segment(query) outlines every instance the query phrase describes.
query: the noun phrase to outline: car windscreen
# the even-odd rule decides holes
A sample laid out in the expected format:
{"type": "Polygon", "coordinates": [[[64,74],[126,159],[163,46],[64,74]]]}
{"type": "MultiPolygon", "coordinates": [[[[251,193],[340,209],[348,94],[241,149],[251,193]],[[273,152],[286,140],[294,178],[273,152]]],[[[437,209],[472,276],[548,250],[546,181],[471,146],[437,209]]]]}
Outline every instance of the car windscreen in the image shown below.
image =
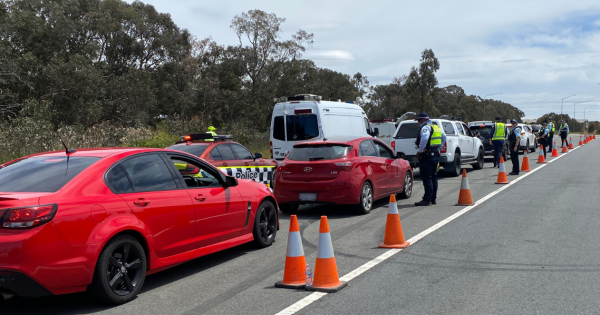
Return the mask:
{"type": "Polygon", "coordinates": [[[165,148],[167,149],[181,151],[192,154],[193,155],[198,157],[206,150],[209,145],[209,144],[188,145],[182,144],[180,145],[175,145],[165,148]]]}
{"type": "Polygon", "coordinates": [[[479,127],[481,126],[471,126],[470,129],[474,131],[479,131],[480,135],[483,136],[489,136],[491,133],[491,126],[479,127]]]}
{"type": "Polygon", "coordinates": [[[96,157],[33,157],[20,160],[0,168],[0,192],[56,192],[81,172],[92,164],[100,159],[96,157]]]}
{"type": "Polygon", "coordinates": [[[299,161],[305,161],[328,160],[342,158],[348,155],[352,147],[353,146],[348,145],[336,144],[324,144],[320,145],[306,145],[294,146],[287,158],[290,160],[299,161]]]}
{"type": "MultiPolygon", "coordinates": [[[[319,136],[318,122],[316,114],[307,114],[305,115],[286,115],[287,137],[287,141],[298,141],[311,139],[319,136]]],[[[285,141],[284,119],[283,116],[275,116],[273,122],[273,138],[279,140],[285,141]]]]}
{"type": "Polygon", "coordinates": [[[405,138],[417,138],[420,127],[418,123],[414,122],[416,123],[409,123],[401,124],[397,133],[395,137],[400,139],[405,138]]]}

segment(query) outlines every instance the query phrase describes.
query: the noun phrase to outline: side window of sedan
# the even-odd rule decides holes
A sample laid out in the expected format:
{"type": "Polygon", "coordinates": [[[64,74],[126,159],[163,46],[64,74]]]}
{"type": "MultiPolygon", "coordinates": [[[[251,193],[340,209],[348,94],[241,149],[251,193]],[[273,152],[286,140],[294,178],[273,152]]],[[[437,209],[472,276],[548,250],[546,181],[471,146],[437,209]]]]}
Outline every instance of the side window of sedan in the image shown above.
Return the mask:
{"type": "Polygon", "coordinates": [[[233,150],[237,156],[238,159],[253,159],[253,155],[247,149],[240,145],[236,144],[229,144],[229,145],[233,150]]]}
{"type": "Polygon", "coordinates": [[[219,160],[235,160],[236,158],[228,144],[222,144],[216,146],[212,149],[210,154],[212,159],[216,161],[219,160]]]}
{"type": "Polygon", "coordinates": [[[118,164],[113,167],[106,175],[106,182],[109,187],[115,193],[119,194],[124,193],[128,193],[133,192],[132,184],[122,165],[118,164]]]}
{"type": "Polygon", "coordinates": [[[376,141],[374,141],[376,147],[379,153],[379,156],[383,158],[389,159],[393,159],[393,153],[382,144],[376,141]]]}
{"type": "Polygon", "coordinates": [[[378,157],[377,150],[376,152],[375,148],[370,140],[365,140],[360,143],[359,154],[361,156],[367,156],[378,157]]]}
{"type": "Polygon", "coordinates": [[[156,154],[147,154],[128,159],[121,163],[133,185],[133,190],[136,192],[142,192],[159,191],[174,190],[178,189],[173,177],[161,157],[156,154]]]}
{"type": "Polygon", "coordinates": [[[170,159],[179,172],[182,178],[185,182],[188,188],[217,187],[222,186],[218,179],[214,173],[214,171],[199,163],[194,161],[175,156],[171,156],[170,159]]]}

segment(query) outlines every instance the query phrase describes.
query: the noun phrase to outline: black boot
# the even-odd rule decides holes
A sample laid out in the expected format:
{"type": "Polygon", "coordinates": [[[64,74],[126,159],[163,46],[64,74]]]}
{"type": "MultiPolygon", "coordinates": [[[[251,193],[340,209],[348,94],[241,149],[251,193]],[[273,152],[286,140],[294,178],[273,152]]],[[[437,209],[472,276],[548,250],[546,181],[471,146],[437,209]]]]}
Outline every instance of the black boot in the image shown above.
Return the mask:
{"type": "Polygon", "coordinates": [[[432,203],[428,200],[423,199],[423,200],[419,201],[421,202],[417,202],[416,201],[415,206],[430,206],[431,204],[432,203]]]}
{"type": "Polygon", "coordinates": [[[436,205],[437,203],[436,199],[432,199],[431,202],[432,205],[436,205]]]}

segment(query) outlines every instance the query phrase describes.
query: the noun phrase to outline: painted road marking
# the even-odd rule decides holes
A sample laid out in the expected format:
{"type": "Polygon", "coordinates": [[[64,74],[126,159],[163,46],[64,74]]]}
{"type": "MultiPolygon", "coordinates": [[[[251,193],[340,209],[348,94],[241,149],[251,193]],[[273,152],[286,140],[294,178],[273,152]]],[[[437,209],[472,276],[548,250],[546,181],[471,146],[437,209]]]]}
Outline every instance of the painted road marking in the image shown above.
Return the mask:
{"type": "MultiPolygon", "coordinates": [[[[426,236],[434,232],[445,225],[478,206],[489,199],[516,183],[546,166],[581,147],[579,146],[559,156],[548,162],[548,164],[543,164],[529,172],[517,178],[508,184],[504,185],[500,188],[480,199],[472,205],[467,207],[438,223],[407,240],[412,246],[417,242],[426,236]]],[[[401,251],[403,249],[390,249],[379,256],[352,271],[340,278],[340,281],[349,281],[353,279],[401,251]]],[[[302,299],[285,309],[275,315],[292,315],[329,293],[315,292],[302,299]]]]}

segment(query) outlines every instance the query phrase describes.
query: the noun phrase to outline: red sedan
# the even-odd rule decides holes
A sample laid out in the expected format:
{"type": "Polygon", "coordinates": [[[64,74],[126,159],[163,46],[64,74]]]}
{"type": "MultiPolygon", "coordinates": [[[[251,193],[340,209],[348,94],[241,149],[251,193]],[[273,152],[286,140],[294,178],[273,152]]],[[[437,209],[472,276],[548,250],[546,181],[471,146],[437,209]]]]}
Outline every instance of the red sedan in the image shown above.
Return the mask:
{"type": "Polygon", "coordinates": [[[209,134],[191,134],[182,137],[183,140],[172,146],[166,148],[186,152],[198,157],[217,167],[230,176],[240,179],[250,179],[265,184],[271,188],[273,185],[275,167],[278,165],[274,160],[263,158],[261,153],[252,154],[247,148],[236,142],[232,141],[231,136],[217,136],[213,137],[209,134]],[[206,141],[205,138],[214,138],[214,141],[206,141]]]}
{"type": "Polygon", "coordinates": [[[398,157],[392,149],[378,139],[370,137],[361,138],[339,138],[297,143],[277,169],[275,193],[280,209],[284,212],[293,212],[297,210],[300,204],[354,204],[359,212],[365,214],[370,212],[373,201],[382,198],[399,193],[401,198],[409,198],[412,192],[413,180],[412,169],[407,161],[398,157]]]}
{"type": "Polygon", "coordinates": [[[54,152],[32,155],[0,165],[0,293],[5,296],[15,295],[29,297],[77,292],[88,290],[105,302],[116,304],[128,302],[140,292],[146,275],[162,270],[192,259],[252,241],[262,248],[273,244],[278,227],[277,204],[269,188],[261,184],[227,176],[211,165],[191,155],[171,150],[130,148],[112,148],[54,152]],[[176,165],[186,165],[182,171],[176,165]]]}

